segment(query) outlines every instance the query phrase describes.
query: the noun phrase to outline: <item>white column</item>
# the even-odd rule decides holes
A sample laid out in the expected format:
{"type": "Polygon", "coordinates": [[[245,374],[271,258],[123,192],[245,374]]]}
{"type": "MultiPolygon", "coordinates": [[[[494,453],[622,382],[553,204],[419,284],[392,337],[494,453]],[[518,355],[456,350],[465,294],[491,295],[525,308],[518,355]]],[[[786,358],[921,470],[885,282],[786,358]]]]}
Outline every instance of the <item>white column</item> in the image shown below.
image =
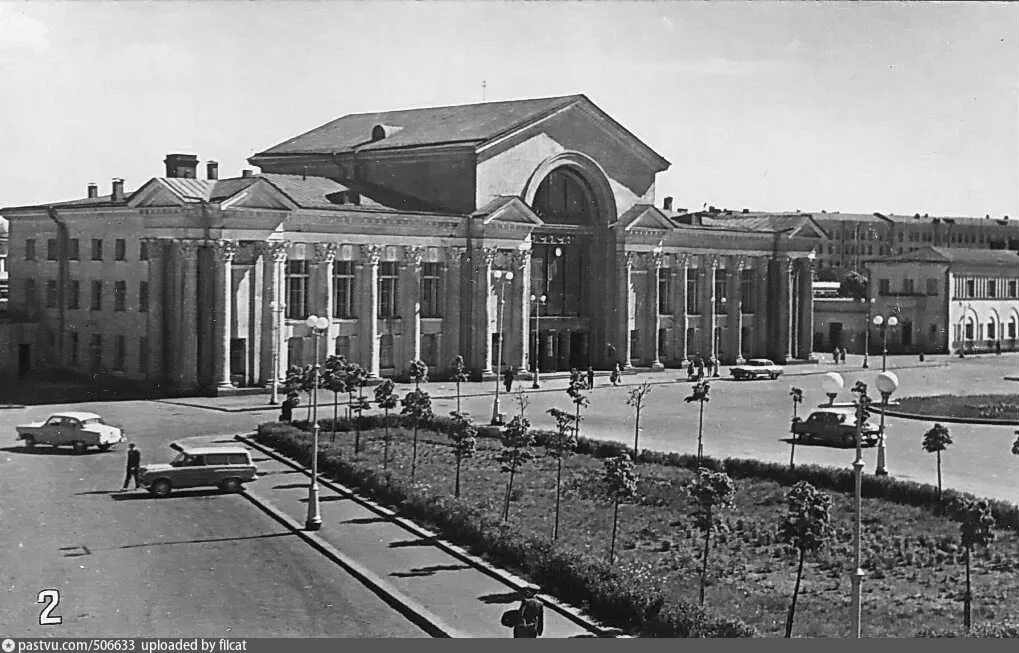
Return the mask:
{"type": "Polygon", "coordinates": [[[484,334],[478,353],[484,374],[493,374],[493,364],[492,335],[497,327],[498,312],[497,297],[493,302],[494,291],[492,271],[494,262],[498,252],[497,248],[482,248],[476,251],[475,255],[479,257],[480,265],[475,266],[475,273],[481,275],[478,285],[481,291],[477,301],[483,302],[483,310],[478,313],[484,321],[483,328],[477,331],[484,334]]]}
{"type": "Polygon", "coordinates": [[[679,355],[681,366],[685,368],[689,362],[688,357],[689,353],[688,349],[687,334],[689,323],[687,311],[687,291],[689,260],[689,254],[675,254],[675,265],[673,269],[673,291],[674,303],[673,308],[675,331],[673,341],[679,355]]]}
{"type": "Polygon", "coordinates": [[[367,315],[362,315],[360,329],[362,336],[362,348],[367,347],[366,353],[368,363],[366,367],[370,377],[376,378],[380,377],[380,342],[378,318],[379,308],[379,265],[385,249],[379,245],[361,245],[361,259],[360,263],[364,278],[364,287],[367,297],[366,307],[367,315]]]}
{"type": "Polygon", "coordinates": [[[717,318],[715,312],[715,281],[720,262],[717,256],[711,256],[704,267],[705,273],[705,286],[703,293],[706,300],[703,313],[704,317],[702,322],[705,326],[706,334],[701,337],[706,346],[701,350],[708,352],[708,356],[714,356],[717,361],[718,356],[717,345],[715,338],[715,331],[717,324],[717,318]]]}
{"type": "Polygon", "coordinates": [[[743,323],[742,318],[743,309],[742,302],[742,272],[745,266],[745,259],[741,256],[735,256],[729,258],[728,311],[729,345],[730,353],[734,356],[736,364],[742,364],[746,361],[743,356],[742,327],[743,323]]]}
{"type": "Polygon", "coordinates": [[[632,267],[636,259],[636,252],[620,252],[618,256],[617,305],[619,309],[619,322],[617,326],[619,342],[619,354],[622,359],[623,367],[627,368],[631,367],[631,355],[630,322],[633,317],[634,309],[630,291],[632,267]]]}
{"type": "Polygon", "coordinates": [[[338,248],[337,243],[317,243],[315,247],[314,262],[318,270],[318,275],[321,285],[316,294],[320,294],[321,300],[315,308],[323,316],[330,322],[324,337],[319,338],[319,356],[321,361],[331,353],[336,331],[334,323],[334,287],[333,266],[338,248]]]}
{"type": "Polygon", "coordinates": [[[527,373],[530,369],[529,356],[529,350],[531,342],[530,331],[530,309],[531,305],[530,296],[530,270],[531,250],[522,251],[518,250],[513,255],[513,263],[516,270],[514,284],[519,290],[520,319],[518,324],[521,347],[521,355],[518,370],[523,373],[527,373]]]}
{"type": "Polygon", "coordinates": [[[289,363],[287,342],[285,334],[286,295],[285,284],[285,266],[288,255],[288,244],[283,242],[269,243],[268,255],[271,261],[272,269],[266,280],[270,285],[273,299],[271,306],[272,316],[272,332],[273,374],[276,382],[281,384],[285,380],[286,372],[289,363]]]}
{"type": "Polygon", "coordinates": [[[649,363],[652,369],[662,369],[664,366],[660,360],[661,356],[659,338],[660,326],[661,322],[659,308],[659,277],[663,263],[663,254],[653,252],[647,260],[647,328],[649,332],[649,340],[645,349],[648,353],[649,363]]]}
{"type": "MultiPolygon", "coordinates": [[[[406,271],[404,284],[401,289],[401,293],[406,299],[402,302],[406,310],[401,310],[401,315],[403,319],[403,333],[408,342],[404,349],[406,357],[412,360],[421,360],[421,306],[420,302],[421,284],[421,268],[425,253],[424,247],[416,246],[405,246],[403,249],[404,261],[401,267],[406,271]]],[[[408,364],[409,360],[404,362],[403,368],[408,364]]]]}
{"type": "Polygon", "coordinates": [[[461,324],[461,286],[463,278],[462,269],[463,264],[467,257],[466,249],[458,247],[445,247],[446,262],[444,267],[441,288],[444,296],[442,329],[444,358],[440,361],[440,366],[444,368],[449,365],[457,355],[462,355],[469,366],[470,359],[466,352],[461,351],[462,345],[460,340],[461,324]]]}
{"type": "Polygon", "coordinates": [[[219,389],[233,388],[230,375],[230,356],[232,329],[232,309],[233,297],[232,264],[237,252],[237,245],[233,241],[219,240],[214,243],[217,264],[216,273],[218,293],[215,310],[215,338],[218,343],[215,370],[219,389]]]}

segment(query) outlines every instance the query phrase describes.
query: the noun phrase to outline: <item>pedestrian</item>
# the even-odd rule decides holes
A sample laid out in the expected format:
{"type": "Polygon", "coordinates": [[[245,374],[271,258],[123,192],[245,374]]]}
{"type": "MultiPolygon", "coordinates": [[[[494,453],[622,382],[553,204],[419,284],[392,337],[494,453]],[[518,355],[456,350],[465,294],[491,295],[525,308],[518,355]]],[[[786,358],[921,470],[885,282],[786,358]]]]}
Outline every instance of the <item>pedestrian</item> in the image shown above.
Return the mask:
{"type": "Polygon", "coordinates": [[[521,602],[518,609],[519,615],[519,621],[513,628],[513,638],[537,638],[543,634],[543,625],[544,607],[541,601],[536,598],[536,591],[528,586],[521,591],[521,602]]]}
{"type": "Polygon", "coordinates": [[[592,366],[589,365],[587,369],[587,380],[589,389],[593,389],[595,381],[595,373],[592,366]]]}
{"type": "Polygon", "coordinates": [[[840,356],[841,352],[840,348],[837,346],[833,348],[832,356],[833,354],[833,360],[836,365],[840,362],[840,356]]]}
{"type": "Polygon", "coordinates": [[[279,422],[289,423],[291,422],[294,408],[299,404],[299,399],[297,393],[292,391],[287,394],[287,397],[282,404],[281,411],[279,422]]]}
{"type": "Polygon", "coordinates": [[[512,365],[509,365],[504,372],[504,382],[507,394],[512,391],[512,385],[515,378],[515,371],[512,365]]]}
{"type": "Polygon", "coordinates": [[[1001,355],[1001,345],[1000,341],[995,340],[995,351],[996,355],[1001,355]]]}
{"type": "Polygon", "coordinates": [[[133,442],[128,445],[126,473],[122,489],[122,491],[128,488],[129,481],[133,478],[135,490],[139,488],[138,476],[140,467],[140,460],[141,456],[140,451],[133,442]]]}
{"type": "Polygon", "coordinates": [[[709,359],[708,365],[709,369],[709,374],[713,377],[718,375],[718,360],[716,356],[712,354],[709,359]]]}
{"type": "Polygon", "coordinates": [[[690,360],[688,366],[687,370],[688,376],[688,380],[692,380],[695,375],[695,365],[693,360],[690,360]]]}
{"type": "Polygon", "coordinates": [[[619,385],[621,371],[619,363],[615,363],[610,375],[610,380],[613,386],[619,385]]]}
{"type": "Polygon", "coordinates": [[[704,372],[705,366],[703,358],[699,357],[697,359],[697,380],[698,382],[702,380],[704,376],[704,372]]]}

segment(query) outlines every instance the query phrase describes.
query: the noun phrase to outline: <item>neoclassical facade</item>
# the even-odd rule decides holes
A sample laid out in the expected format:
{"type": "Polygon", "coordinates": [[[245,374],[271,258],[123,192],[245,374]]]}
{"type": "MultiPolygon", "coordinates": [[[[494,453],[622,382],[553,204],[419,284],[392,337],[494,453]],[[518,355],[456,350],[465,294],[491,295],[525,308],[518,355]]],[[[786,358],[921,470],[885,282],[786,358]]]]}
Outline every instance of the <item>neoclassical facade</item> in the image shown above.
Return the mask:
{"type": "Polygon", "coordinates": [[[724,363],[759,355],[784,361],[811,356],[811,254],[818,240],[801,232],[681,224],[655,206],[655,178],[669,163],[582,95],[345,116],[251,157],[262,173],[221,180],[214,162],[200,180],[196,156],[167,155],[167,176],[150,180],[129,194],[116,179],[109,195],[100,196],[93,185],[83,200],[1,210],[11,223],[11,309],[36,325],[29,364],[124,376],[184,392],[266,385],[292,364],[302,364],[334,352],[361,363],[375,376],[404,375],[409,361],[422,358],[441,376],[458,354],[479,378],[509,364],[521,370],[624,366],[680,366],[693,356],[717,355],[724,363]],[[311,314],[327,317],[329,326],[319,337],[311,333],[304,320],[311,314]]]}

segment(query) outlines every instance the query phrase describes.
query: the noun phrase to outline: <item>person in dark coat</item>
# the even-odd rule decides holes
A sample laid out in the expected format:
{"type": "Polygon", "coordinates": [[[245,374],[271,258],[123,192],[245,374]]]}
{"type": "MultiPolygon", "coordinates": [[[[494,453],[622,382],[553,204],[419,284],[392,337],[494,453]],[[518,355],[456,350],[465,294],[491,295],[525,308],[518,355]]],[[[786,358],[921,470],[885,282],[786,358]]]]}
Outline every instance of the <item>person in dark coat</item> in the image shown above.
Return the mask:
{"type": "Polygon", "coordinates": [[[505,387],[507,392],[511,392],[513,382],[515,378],[515,369],[511,366],[507,366],[507,367],[503,374],[505,387]]]}
{"type": "Polygon", "coordinates": [[[513,638],[537,638],[543,634],[543,626],[544,606],[540,600],[536,598],[534,588],[525,588],[521,593],[521,602],[519,608],[519,622],[513,629],[513,638]]]}
{"type": "Polygon", "coordinates": [[[129,482],[133,477],[135,490],[139,488],[138,476],[140,467],[140,451],[136,448],[134,443],[130,443],[128,447],[126,473],[123,485],[121,490],[127,490],[129,482]]]}
{"type": "Polygon", "coordinates": [[[298,395],[292,392],[288,394],[281,407],[281,412],[279,420],[282,422],[288,423],[292,421],[293,410],[299,403],[298,395]]]}
{"type": "Polygon", "coordinates": [[[841,359],[841,363],[844,364],[846,363],[847,350],[844,346],[843,348],[842,346],[840,354],[841,359]]]}
{"type": "Polygon", "coordinates": [[[587,367],[587,381],[589,389],[593,389],[595,381],[595,373],[592,366],[587,367]]]}
{"type": "Polygon", "coordinates": [[[688,365],[687,371],[688,375],[688,379],[693,379],[695,372],[695,365],[692,359],[688,365]]]}
{"type": "Polygon", "coordinates": [[[614,387],[615,386],[618,385],[620,380],[621,371],[619,363],[615,363],[610,375],[610,381],[614,387]]]}

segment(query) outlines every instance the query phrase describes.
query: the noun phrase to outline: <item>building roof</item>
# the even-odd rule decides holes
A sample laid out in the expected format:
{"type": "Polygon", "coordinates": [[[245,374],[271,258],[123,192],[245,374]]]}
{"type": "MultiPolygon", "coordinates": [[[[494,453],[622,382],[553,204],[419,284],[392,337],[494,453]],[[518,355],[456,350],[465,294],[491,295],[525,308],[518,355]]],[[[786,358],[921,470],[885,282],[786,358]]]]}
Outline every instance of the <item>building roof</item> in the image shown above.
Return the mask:
{"type": "Polygon", "coordinates": [[[930,246],[925,246],[914,251],[875,259],[868,260],[867,264],[896,263],[914,263],[919,262],[975,265],[996,267],[998,266],[1019,268],[1019,252],[1008,250],[997,250],[966,248],[949,248],[930,246]]]}

